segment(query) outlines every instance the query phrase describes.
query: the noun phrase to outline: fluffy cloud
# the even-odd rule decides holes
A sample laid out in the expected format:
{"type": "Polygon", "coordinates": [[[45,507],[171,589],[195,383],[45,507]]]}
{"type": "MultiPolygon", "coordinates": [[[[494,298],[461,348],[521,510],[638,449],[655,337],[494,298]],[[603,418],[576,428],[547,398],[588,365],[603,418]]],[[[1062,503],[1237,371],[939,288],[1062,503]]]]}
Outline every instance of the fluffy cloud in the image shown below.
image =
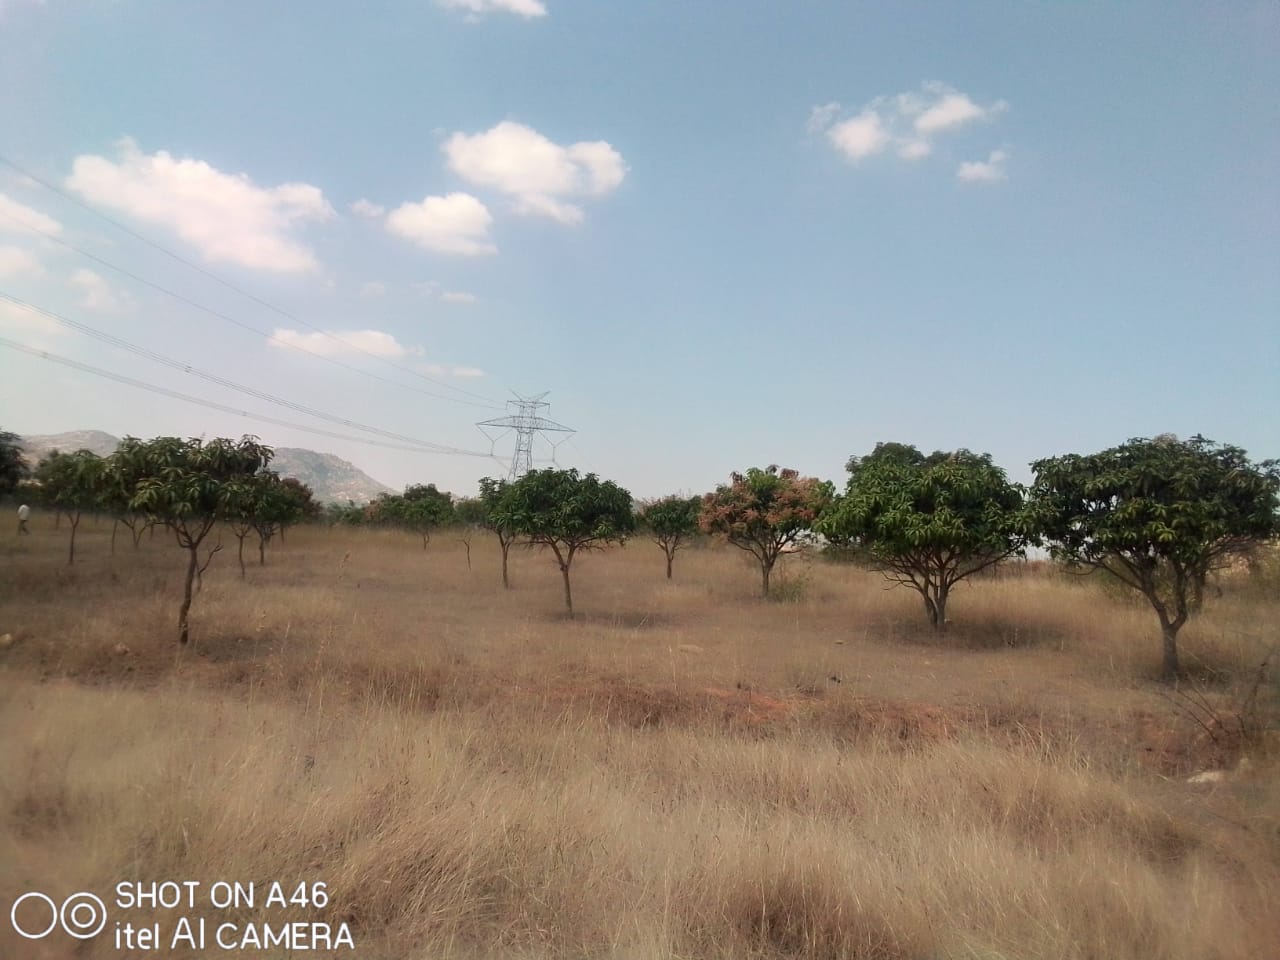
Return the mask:
{"type": "Polygon", "coordinates": [[[376,204],[366,199],[361,198],[350,205],[350,211],[357,216],[366,219],[377,219],[381,217],[386,213],[385,209],[382,205],[376,204]]]}
{"type": "Polygon", "coordinates": [[[477,16],[493,12],[510,12],[528,19],[547,15],[547,9],[540,0],[437,0],[444,9],[462,10],[473,16],[477,16]]]}
{"type": "Polygon", "coordinates": [[[113,314],[125,313],[132,309],[133,301],[127,294],[117,293],[101,275],[89,269],[78,269],[71,276],[68,282],[81,293],[79,301],[81,306],[97,312],[113,314]]]}
{"type": "Polygon", "coordinates": [[[38,277],[44,274],[43,267],[37,258],[27,250],[16,246],[6,245],[0,247],[0,279],[5,279],[27,277],[38,277]]]}
{"type": "Polygon", "coordinates": [[[244,174],[227,174],[204,162],[190,158],[175,158],[165,151],[145,155],[131,139],[122,140],[117,146],[117,160],[95,155],[77,156],[66,185],[91,202],[123,212],[139,220],[170,228],[208,259],[276,272],[302,272],[316,268],[315,255],[293,235],[300,223],[330,219],[335,213],[319,188],[303,183],[287,183],[272,187],[258,187],[244,174]]]}
{"type": "Polygon", "coordinates": [[[812,108],[807,126],[811,134],[823,133],[835,148],[848,158],[856,161],[884,151],[891,146],[899,158],[915,161],[931,154],[934,148],[933,139],[940,135],[956,131],[973,123],[989,120],[1007,107],[1003,100],[982,106],[967,95],[942,84],[928,82],[917,92],[908,92],[874,99],[853,116],[842,120],[838,119],[843,110],[839,103],[830,103],[812,108]]]}
{"type": "Polygon", "coordinates": [[[272,346],[284,348],[298,347],[315,354],[330,356],[361,352],[387,358],[393,358],[422,353],[421,348],[409,348],[399,343],[393,335],[381,331],[369,330],[310,332],[279,328],[274,331],[268,342],[272,346]]]}
{"type": "Polygon", "coordinates": [[[827,131],[828,138],[836,148],[852,159],[860,159],[878,152],[889,142],[889,136],[880,117],[876,112],[868,110],[852,118],[833,125],[827,131]]]}
{"type": "Polygon", "coordinates": [[[0,232],[8,233],[31,234],[40,233],[56,235],[62,231],[62,225],[56,219],[0,193],[0,232]]]}
{"type": "Polygon", "coordinates": [[[960,93],[948,92],[914,119],[914,126],[917,132],[924,136],[961,126],[971,121],[983,118],[987,115],[987,110],[977,105],[967,96],[960,93]]]}
{"type": "Polygon", "coordinates": [[[485,372],[479,368],[456,366],[447,366],[436,364],[430,364],[422,366],[422,372],[435,376],[449,376],[463,378],[476,378],[485,376],[485,372]]]}
{"type": "Polygon", "coordinates": [[[584,215],[580,207],[567,201],[571,198],[602,196],[614,190],[625,177],[626,167],[621,154],[606,141],[579,142],[566,146],[558,145],[529,126],[505,120],[484,133],[470,135],[455,132],[445,143],[443,149],[450,169],[473,185],[495,189],[513,198],[515,210],[522,214],[544,216],[566,224],[580,223],[584,215]]]}
{"type": "Polygon", "coordinates": [[[386,294],[387,290],[386,284],[380,281],[367,281],[362,284],[360,288],[361,295],[367,297],[380,297],[386,294]]]}
{"type": "Polygon", "coordinates": [[[463,291],[444,291],[439,296],[440,301],[447,303],[460,304],[472,304],[478,302],[478,297],[471,293],[463,291]]]}
{"type": "Polygon", "coordinates": [[[1008,158],[1007,152],[1002,150],[995,150],[990,153],[986,161],[974,161],[962,163],[956,171],[957,178],[963,182],[980,183],[989,183],[996,182],[1006,179],[1006,174],[1004,165],[1008,158]]]}
{"type": "Polygon", "coordinates": [[[442,196],[429,196],[419,203],[405,203],[386,217],[387,231],[435,252],[464,255],[483,255],[496,253],[497,249],[488,236],[488,230],[493,218],[483,203],[469,194],[457,192],[442,196]]]}

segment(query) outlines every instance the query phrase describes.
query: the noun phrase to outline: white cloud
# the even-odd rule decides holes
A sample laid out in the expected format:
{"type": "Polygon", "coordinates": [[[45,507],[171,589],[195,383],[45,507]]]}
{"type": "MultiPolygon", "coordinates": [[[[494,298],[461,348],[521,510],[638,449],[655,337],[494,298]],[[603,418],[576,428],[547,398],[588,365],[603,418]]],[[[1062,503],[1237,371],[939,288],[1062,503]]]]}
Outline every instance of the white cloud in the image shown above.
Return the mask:
{"type": "Polygon", "coordinates": [[[615,189],[626,176],[626,166],[620,153],[606,141],[584,141],[565,146],[557,144],[527,125],[504,120],[486,132],[473,135],[454,133],[443,146],[449,167],[469,183],[498,190],[514,199],[514,209],[521,214],[544,216],[568,224],[581,222],[584,212],[567,198],[602,196],[615,189]]]}
{"type": "Polygon", "coordinates": [[[39,277],[45,273],[43,267],[37,258],[27,250],[16,246],[6,245],[0,247],[0,278],[7,279],[18,277],[26,277],[30,278],[39,277]]]}
{"type": "Polygon", "coordinates": [[[148,156],[129,138],[118,143],[118,161],[95,155],[77,156],[66,184],[91,202],[127,213],[136,219],[170,228],[201,252],[206,259],[277,272],[305,272],[317,267],[313,253],[293,235],[300,223],[331,219],[335,213],[319,188],[303,183],[287,183],[268,188],[255,185],[246,174],[226,174],[205,162],[189,158],[175,158],[163,150],[148,156]]]}
{"type": "Polygon", "coordinates": [[[485,376],[485,372],[479,368],[433,364],[428,364],[422,368],[425,373],[435,376],[449,376],[463,378],[476,378],[485,376]]]}
{"type": "Polygon", "coordinates": [[[1008,158],[1007,152],[1002,150],[995,150],[990,153],[986,161],[974,161],[962,163],[956,171],[957,178],[964,182],[998,182],[1006,179],[1005,164],[1008,158]]]}
{"type": "Polygon", "coordinates": [[[921,139],[902,141],[898,147],[898,154],[901,158],[910,160],[922,158],[930,154],[933,149],[932,145],[926,140],[921,139]]]}
{"type": "Polygon", "coordinates": [[[477,16],[493,12],[509,12],[528,19],[547,15],[547,10],[541,0],[437,0],[444,9],[462,10],[473,16],[477,16]]]}
{"type": "Polygon", "coordinates": [[[385,283],[378,281],[367,281],[362,284],[360,290],[361,295],[367,297],[382,297],[387,291],[387,287],[385,283]]]}
{"type": "Polygon", "coordinates": [[[393,335],[381,331],[369,330],[310,332],[277,328],[267,342],[274,347],[299,347],[312,353],[328,356],[362,352],[381,357],[391,358],[421,354],[421,348],[409,348],[399,343],[393,335]]]}
{"type": "Polygon", "coordinates": [[[5,332],[22,336],[29,345],[40,346],[54,338],[64,337],[68,332],[66,328],[50,317],[30,307],[11,303],[6,301],[0,301],[0,329],[5,332]]]}
{"type": "Polygon", "coordinates": [[[350,205],[349,209],[356,216],[366,219],[377,219],[383,216],[386,211],[384,206],[372,202],[366,199],[361,198],[350,205]]]}
{"type": "Polygon", "coordinates": [[[860,159],[878,152],[888,143],[890,138],[878,113],[873,110],[866,110],[857,116],[831,126],[827,132],[828,138],[839,150],[851,159],[860,159]]]}
{"type": "Polygon", "coordinates": [[[879,153],[892,145],[897,156],[904,160],[918,160],[933,153],[935,138],[978,122],[989,120],[1007,108],[1003,100],[982,106],[967,95],[944,84],[927,82],[918,90],[875,98],[848,119],[838,120],[843,108],[838,102],[812,107],[806,127],[810,134],[824,133],[835,148],[850,159],[857,160],[879,153]]]}
{"type": "Polygon", "coordinates": [[[456,192],[443,196],[429,196],[419,203],[405,203],[387,216],[385,225],[390,232],[434,252],[464,255],[483,255],[497,253],[497,248],[489,239],[488,230],[493,218],[482,202],[467,193],[456,192]]]}
{"type": "Polygon", "coordinates": [[[477,302],[479,298],[475,295],[471,293],[463,291],[446,291],[440,294],[439,299],[443,302],[457,304],[473,304],[477,302]]]}
{"type": "Polygon", "coordinates": [[[97,312],[113,314],[125,313],[132,309],[133,301],[127,294],[117,293],[103,277],[94,271],[86,269],[77,269],[69,279],[70,284],[79,290],[81,295],[79,302],[81,306],[97,312]]]}
{"type": "Polygon", "coordinates": [[[837,102],[832,102],[822,105],[811,108],[809,121],[806,126],[807,132],[811,134],[817,134],[829,128],[841,111],[841,104],[837,102]]]}
{"type": "Polygon", "coordinates": [[[0,193],[0,232],[29,235],[39,233],[58,235],[62,230],[62,225],[56,219],[0,193]]]}
{"type": "Polygon", "coordinates": [[[987,111],[977,105],[964,94],[956,93],[948,93],[914,119],[915,130],[923,135],[927,135],[960,126],[985,116],[987,111]]]}

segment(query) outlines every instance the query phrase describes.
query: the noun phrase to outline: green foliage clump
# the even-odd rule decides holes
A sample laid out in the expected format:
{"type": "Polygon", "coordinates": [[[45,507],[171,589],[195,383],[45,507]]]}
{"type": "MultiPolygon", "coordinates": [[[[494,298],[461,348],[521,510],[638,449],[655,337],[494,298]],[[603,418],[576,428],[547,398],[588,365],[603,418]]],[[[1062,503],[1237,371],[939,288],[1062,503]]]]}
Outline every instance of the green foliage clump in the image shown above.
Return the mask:
{"type": "Polygon", "coordinates": [[[602,547],[609,543],[622,542],[634,531],[636,522],[630,493],[610,481],[602,481],[594,474],[579,475],[577,469],[561,470],[549,468],[530,472],[503,488],[489,522],[500,528],[525,537],[530,543],[550,547],[563,577],[565,601],[569,617],[573,617],[570,569],[575,555],[582,550],[602,547]]]}
{"type": "Polygon", "coordinates": [[[1176,639],[1180,629],[1201,606],[1208,575],[1280,534],[1280,463],[1272,459],[1254,464],[1242,448],[1216,443],[1198,435],[1184,441],[1167,434],[1153,439],[1137,438],[1090,456],[1072,454],[1035,461],[1032,492],[1036,522],[1054,557],[1072,566],[1102,571],[1144,596],[1157,614],[1162,629],[1164,674],[1170,679],[1181,675],[1176,639]]]}
{"type": "Polygon", "coordinates": [[[993,463],[990,455],[961,450],[923,455],[915,446],[896,443],[879,443],[869,456],[849,458],[847,488],[819,523],[819,531],[835,541],[840,549],[859,557],[894,582],[919,591],[931,626],[940,631],[946,628],[946,607],[951,590],[958,582],[1011,556],[1021,555],[1034,536],[1025,508],[1024,491],[993,463]]]}
{"type": "Polygon", "coordinates": [[[637,517],[638,525],[648,532],[651,539],[663,550],[666,561],[666,577],[671,580],[674,556],[679,548],[687,544],[698,532],[698,521],[702,504],[702,497],[684,497],[673,495],[642,505],[637,517]]]}

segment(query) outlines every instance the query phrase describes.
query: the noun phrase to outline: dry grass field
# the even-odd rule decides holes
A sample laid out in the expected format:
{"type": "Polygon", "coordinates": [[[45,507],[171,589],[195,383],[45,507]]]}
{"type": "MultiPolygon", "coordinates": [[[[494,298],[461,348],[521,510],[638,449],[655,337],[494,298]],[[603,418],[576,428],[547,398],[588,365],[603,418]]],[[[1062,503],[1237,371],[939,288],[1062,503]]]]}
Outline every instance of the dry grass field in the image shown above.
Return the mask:
{"type": "MultiPolygon", "coordinates": [[[[682,551],[668,583],[659,549],[644,541],[580,558],[574,569],[575,621],[563,618],[559,572],[544,555],[513,550],[513,590],[502,590],[496,543],[477,536],[469,571],[460,542],[440,533],[425,552],[415,536],[383,531],[296,529],[241,581],[230,536],[195,601],[191,648],[175,644],[182,552],[159,530],[135,552],[124,535],[110,558],[108,522],[85,522],[76,566],[65,566],[65,533],[37,515],[31,537],[0,541],[0,716],[0,905],[28,891],[99,893],[113,918],[99,938],[25,940],[0,921],[0,957],[41,960],[154,955],[112,943],[119,881],[324,882],[329,896],[323,907],[127,911],[133,923],[171,925],[178,912],[241,925],[297,920],[349,925],[357,958],[877,958],[881,960],[1220,960],[1280,957],[1280,789],[1274,680],[1247,699],[1259,663],[1280,637],[1277,584],[1237,577],[1184,632],[1184,655],[1198,678],[1180,695],[1158,684],[1159,634],[1151,611],[1098,583],[1031,567],[958,589],[946,638],[929,636],[918,599],[859,569],[790,556],[773,602],[757,598],[758,577],[738,550],[712,545],[682,551]],[[1227,770],[1217,782],[1187,783],[1203,770],[1227,770]]],[[[180,946],[167,957],[223,956],[180,946]]],[[[239,956],[297,956],[281,948],[239,956]]]]}

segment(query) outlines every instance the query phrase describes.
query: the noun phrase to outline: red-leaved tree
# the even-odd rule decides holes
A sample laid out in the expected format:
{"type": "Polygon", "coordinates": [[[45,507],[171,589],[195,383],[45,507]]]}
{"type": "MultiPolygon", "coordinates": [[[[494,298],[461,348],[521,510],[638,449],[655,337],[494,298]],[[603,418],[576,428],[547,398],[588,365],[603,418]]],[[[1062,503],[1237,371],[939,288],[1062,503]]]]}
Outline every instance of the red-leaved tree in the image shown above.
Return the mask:
{"type": "Polygon", "coordinates": [[[722,485],[704,497],[698,526],[705,532],[722,536],[730,543],[752,554],[760,565],[762,578],[762,596],[769,597],[770,576],[779,556],[795,544],[800,536],[811,529],[832,498],[834,489],[830,483],[809,477],[800,477],[797,471],[772,465],[765,469],[751,468],[745,474],[733,473],[729,485],[722,485]]]}

